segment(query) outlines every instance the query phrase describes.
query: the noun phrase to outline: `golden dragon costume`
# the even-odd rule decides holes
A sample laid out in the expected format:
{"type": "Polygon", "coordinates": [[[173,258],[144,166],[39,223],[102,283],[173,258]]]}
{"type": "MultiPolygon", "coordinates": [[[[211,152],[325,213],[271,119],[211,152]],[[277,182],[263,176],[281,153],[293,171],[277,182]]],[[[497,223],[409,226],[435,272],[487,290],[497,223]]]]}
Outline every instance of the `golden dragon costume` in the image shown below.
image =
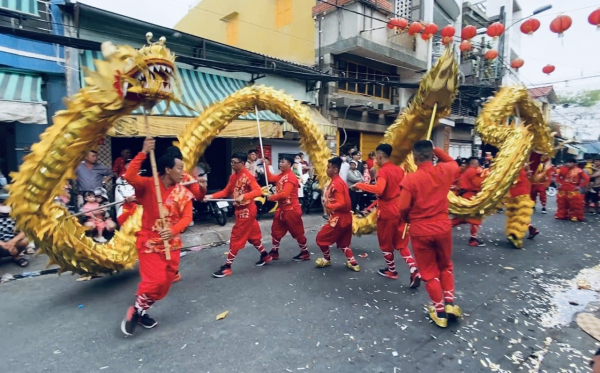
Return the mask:
{"type": "MultiPolygon", "coordinates": [[[[11,195],[8,201],[18,225],[36,244],[40,251],[48,255],[51,263],[59,264],[61,271],[90,275],[119,271],[133,266],[137,257],[133,233],[138,229],[141,216],[140,210],[128,221],[107,245],[98,245],[85,235],[85,229],[66,210],[53,202],[93,144],[103,137],[116,120],[148,102],[174,99],[172,88],[175,81],[174,57],[162,42],[146,46],[137,51],[131,47],[106,45],[105,61],[96,61],[97,71],[86,80],[88,85],[68,100],[67,109],[56,114],[53,125],[41,136],[41,141],[35,144],[18,172],[12,175],[11,195]]],[[[468,200],[449,194],[452,214],[482,216],[490,213],[504,196],[533,148],[542,153],[552,153],[551,137],[544,125],[539,109],[530,101],[524,88],[505,88],[486,106],[476,125],[483,141],[501,148],[490,174],[476,198],[468,200]],[[519,125],[502,125],[511,114],[516,104],[525,123],[519,125]]],[[[330,154],[319,126],[299,103],[285,93],[263,86],[250,86],[237,91],[222,101],[213,104],[192,121],[178,138],[186,169],[190,172],[199,157],[220,131],[239,116],[258,108],[279,114],[299,131],[302,146],[314,164],[321,186],[326,184],[326,164],[330,154]]],[[[413,143],[426,136],[435,103],[437,107],[434,124],[450,113],[450,107],[458,88],[457,75],[458,66],[450,49],[423,78],[414,101],[389,128],[382,140],[394,146],[393,163],[402,164],[409,172],[415,169],[410,154],[413,143]]],[[[354,218],[353,227],[355,234],[371,233],[375,226],[375,212],[365,218],[354,218]]]]}

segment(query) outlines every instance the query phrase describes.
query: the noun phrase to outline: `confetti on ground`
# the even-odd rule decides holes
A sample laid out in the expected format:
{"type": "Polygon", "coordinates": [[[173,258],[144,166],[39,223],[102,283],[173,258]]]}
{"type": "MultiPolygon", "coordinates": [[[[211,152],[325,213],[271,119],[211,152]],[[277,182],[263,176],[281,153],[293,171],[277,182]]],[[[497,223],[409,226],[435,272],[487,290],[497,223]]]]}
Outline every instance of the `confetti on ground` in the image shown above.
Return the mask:
{"type": "Polygon", "coordinates": [[[229,311],[225,311],[221,313],[216,316],[216,320],[221,320],[226,318],[229,313],[229,311]]]}

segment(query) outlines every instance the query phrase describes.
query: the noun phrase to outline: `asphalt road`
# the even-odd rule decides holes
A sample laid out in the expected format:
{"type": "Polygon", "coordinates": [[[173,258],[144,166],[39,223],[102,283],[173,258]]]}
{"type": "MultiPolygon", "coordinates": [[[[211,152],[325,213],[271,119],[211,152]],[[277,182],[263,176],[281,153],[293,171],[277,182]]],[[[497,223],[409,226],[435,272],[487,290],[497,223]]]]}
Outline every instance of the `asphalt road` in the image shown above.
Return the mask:
{"type": "MultiPolygon", "coordinates": [[[[599,218],[592,217],[585,223],[558,222],[553,219],[551,210],[549,215],[534,214],[534,222],[543,233],[534,240],[526,242],[525,250],[513,250],[503,238],[504,215],[500,214],[488,218],[481,233],[487,247],[473,248],[466,245],[468,230],[466,226],[454,233],[454,256],[457,302],[466,314],[463,320],[443,330],[429,322],[423,307],[428,301],[424,286],[415,291],[406,288],[409,275],[403,263],[397,262],[401,278],[395,281],[381,277],[375,271],[385,265],[374,235],[353,239],[354,255],[368,254],[368,258],[358,258],[362,271],[356,274],[344,267],[343,254],[337,250],[332,251],[334,267],[315,269],[314,262],[320,252],[314,244],[315,231],[308,232],[312,262],[296,263],[290,260],[297,252],[297,246],[289,236],[283,239],[280,260],[264,267],[254,267],[258,254],[249,246],[236,258],[233,277],[214,279],[211,275],[224,261],[225,246],[189,253],[182,260],[183,281],[174,285],[166,299],[156,304],[150,313],[160,324],[153,330],[138,329],[132,338],[124,338],[118,327],[128,305],[132,303],[138,277],[135,271],[86,282],[75,282],[76,277],[48,275],[0,284],[0,349],[3,353],[1,372],[303,372],[588,372],[587,361],[598,346],[597,342],[582,331],[572,320],[576,312],[597,307],[598,292],[590,290],[577,290],[574,279],[581,270],[598,265],[599,218]],[[224,320],[216,321],[216,315],[224,311],[230,312],[224,320]]],[[[600,277],[596,268],[584,271],[583,275],[596,291],[600,288],[600,277]]]]}

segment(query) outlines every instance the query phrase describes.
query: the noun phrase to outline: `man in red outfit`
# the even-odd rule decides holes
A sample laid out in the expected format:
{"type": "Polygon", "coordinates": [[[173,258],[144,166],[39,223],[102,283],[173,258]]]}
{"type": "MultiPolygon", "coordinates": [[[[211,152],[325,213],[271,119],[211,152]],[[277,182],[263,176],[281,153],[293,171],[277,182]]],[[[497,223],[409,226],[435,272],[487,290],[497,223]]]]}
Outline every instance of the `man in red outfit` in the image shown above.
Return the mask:
{"type": "Polygon", "coordinates": [[[555,171],[547,155],[543,155],[541,158],[541,161],[539,165],[532,175],[532,179],[530,196],[531,200],[535,203],[538,195],[542,206],[542,215],[547,213],[546,207],[547,199],[546,191],[550,184],[555,171]]]}
{"type": "Polygon", "coordinates": [[[584,203],[583,194],[589,181],[589,177],[581,168],[577,167],[575,159],[568,159],[563,167],[560,167],[557,173],[558,192],[557,199],[557,211],[555,215],[555,219],[564,220],[570,219],[572,221],[584,221],[584,203]]]}
{"type": "Polygon", "coordinates": [[[410,235],[415,256],[418,263],[422,278],[426,283],[426,289],[433,303],[429,310],[430,319],[440,327],[447,327],[448,317],[458,318],[462,316],[460,308],[454,304],[454,284],[453,265],[451,260],[452,250],[452,227],[448,215],[448,193],[453,183],[459,168],[458,164],[448,155],[438,148],[434,148],[432,142],[428,140],[422,140],[415,143],[413,150],[413,157],[418,167],[416,172],[406,175],[401,185],[402,189],[399,208],[402,219],[410,224],[410,235]],[[438,164],[434,166],[432,161],[434,154],[438,159],[438,164]]]}
{"type": "Polygon", "coordinates": [[[231,266],[239,250],[243,249],[248,241],[261,253],[260,259],[255,266],[262,266],[272,261],[262,244],[262,236],[260,227],[256,219],[257,208],[254,202],[254,198],[259,197],[262,193],[261,189],[256,180],[249,170],[244,167],[248,157],[243,153],[234,153],[231,158],[231,167],[233,172],[225,189],[208,196],[207,194],[206,199],[219,199],[233,196],[235,207],[235,216],[236,222],[232,229],[230,241],[230,247],[226,262],[220,269],[213,274],[214,277],[219,278],[230,276],[232,272],[231,266]]]}
{"type": "MultiPolygon", "coordinates": [[[[516,198],[522,196],[528,196],[531,200],[530,194],[531,188],[530,173],[527,163],[520,171],[519,175],[516,181],[509,191],[509,196],[512,198],[516,198]]],[[[515,248],[522,249],[522,235],[520,240],[515,234],[509,234],[507,238],[515,248]]],[[[540,233],[532,224],[528,224],[527,228],[529,233],[528,239],[532,239],[540,233]]],[[[511,219],[512,221],[517,211],[513,211],[507,202],[507,225],[511,219]]],[[[528,213],[533,213],[533,206],[530,211],[528,209],[528,213]]],[[[521,235],[525,232],[520,231],[521,235]]],[[[517,209],[523,209],[522,205],[521,207],[517,209]]]]}
{"type": "Polygon", "coordinates": [[[268,161],[264,160],[266,176],[269,183],[275,183],[277,193],[269,197],[269,201],[278,201],[278,206],[273,221],[271,234],[272,238],[272,248],[269,254],[272,260],[278,260],[280,243],[281,239],[289,232],[298,243],[300,248],[300,253],[293,258],[294,261],[306,261],[310,260],[310,254],[307,248],[307,241],[305,234],[302,218],[302,210],[298,198],[298,192],[299,184],[298,179],[293,172],[291,167],[294,163],[294,158],[283,155],[279,162],[279,168],[281,172],[279,175],[273,175],[269,172],[268,161]]]}
{"type": "Polygon", "coordinates": [[[121,330],[127,336],[131,336],[138,323],[147,328],[152,328],[158,324],[154,319],[150,318],[147,312],[155,302],[165,297],[169,290],[179,265],[182,242],[179,234],[192,222],[192,193],[186,188],[180,185],[183,171],[183,162],[172,153],[168,152],[158,159],[157,164],[159,175],[159,184],[163,203],[162,208],[165,214],[165,227],[161,223],[154,179],[150,177],[139,177],[139,170],[147,155],[155,146],[155,140],[148,138],[144,142],[143,149],[131,162],[124,177],[135,189],[136,200],[143,206],[142,225],[141,230],[137,233],[136,247],[138,252],[141,281],[138,287],[136,300],[134,305],[129,307],[125,317],[121,324],[121,330]],[[164,240],[168,241],[171,259],[166,260],[164,240]]]}
{"type": "MultiPolygon", "coordinates": [[[[466,199],[472,199],[481,189],[481,185],[484,179],[482,175],[483,170],[479,164],[479,160],[475,157],[468,158],[468,167],[462,174],[460,177],[459,186],[459,195],[466,199]]],[[[482,223],[482,219],[470,218],[461,218],[457,217],[452,219],[452,227],[463,224],[471,224],[470,233],[469,245],[481,247],[486,245],[478,239],[478,233],[482,223]]]]}
{"type": "Polygon", "coordinates": [[[408,248],[409,237],[406,233],[406,223],[401,220],[399,208],[400,204],[400,185],[404,176],[404,171],[399,167],[391,163],[389,159],[393,148],[388,144],[380,144],[376,149],[376,162],[379,167],[375,185],[360,183],[354,184],[353,188],[376,194],[378,199],[377,220],[377,234],[380,247],[383,253],[387,268],[377,271],[382,276],[396,280],[398,276],[394,261],[394,249],[398,250],[408,266],[410,271],[410,288],[417,288],[420,284],[421,277],[417,268],[417,264],[414,260],[408,248]]]}
{"type": "Polygon", "coordinates": [[[339,176],[339,172],[342,162],[341,158],[336,157],[329,160],[327,167],[327,176],[331,178],[330,184],[326,191],[325,200],[325,206],[329,219],[321,229],[316,238],[316,242],[325,257],[316,259],[316,266],[320,268],[331,266],[330,250],[330,246],[335,243],[344,253],[347,259],[346,266],[352,270],[358,272],[360,268],[355,259],[350,246],[352,235],[352,213],[350,196],[347,185],[339,176]]]}

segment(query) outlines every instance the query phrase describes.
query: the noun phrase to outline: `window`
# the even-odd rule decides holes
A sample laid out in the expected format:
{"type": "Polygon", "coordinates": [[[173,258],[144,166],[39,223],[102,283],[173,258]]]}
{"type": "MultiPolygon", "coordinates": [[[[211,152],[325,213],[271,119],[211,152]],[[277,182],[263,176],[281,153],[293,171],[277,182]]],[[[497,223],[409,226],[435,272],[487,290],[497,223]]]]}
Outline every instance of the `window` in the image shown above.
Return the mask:
{"type": "Polygon", "coordinates": [[[276,0],[275,26],[278,28],[292,23],[292,12],[293,0],[276,0]]]}
{"type": "Polygon", "coordinates": [[[234,13],[225,20],[227,22],[226,29],[226,43],[230,45],[237,45],[238,41],[239,18],[238,14],[234,13]]]}
{"type": "MultiPolygon", "coordinates": [[[[384,77],[391,77],[391,74],[359,64],[342,60],[340,60],[338,64],[339,71],[344,73],[347,78],[375,80],[382,81],[384,77]]],[[[338,83],[338,90],[354,93],[375,97],[386,99],[390,99],[391,95],[391,87],[373,83],[351,83],[342,82],[338,83]]]]}

